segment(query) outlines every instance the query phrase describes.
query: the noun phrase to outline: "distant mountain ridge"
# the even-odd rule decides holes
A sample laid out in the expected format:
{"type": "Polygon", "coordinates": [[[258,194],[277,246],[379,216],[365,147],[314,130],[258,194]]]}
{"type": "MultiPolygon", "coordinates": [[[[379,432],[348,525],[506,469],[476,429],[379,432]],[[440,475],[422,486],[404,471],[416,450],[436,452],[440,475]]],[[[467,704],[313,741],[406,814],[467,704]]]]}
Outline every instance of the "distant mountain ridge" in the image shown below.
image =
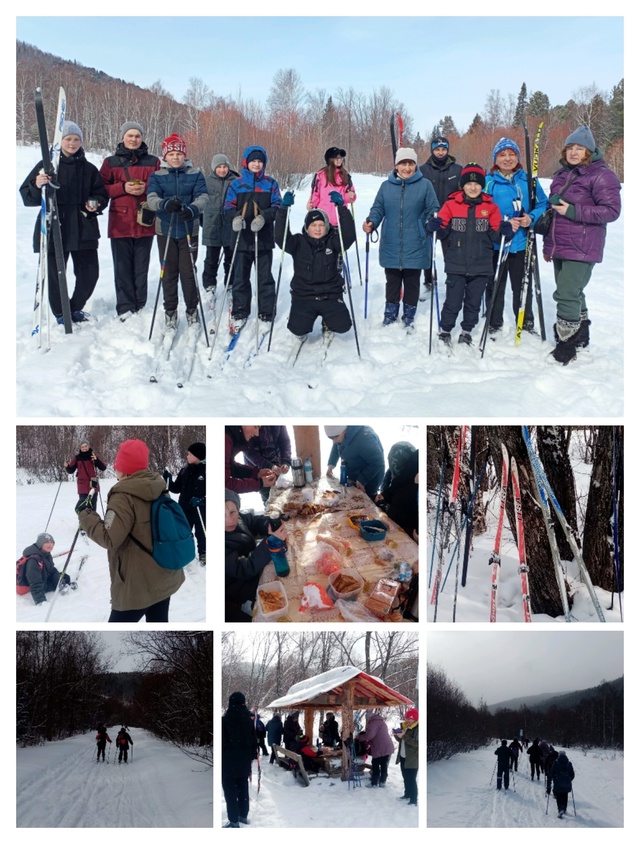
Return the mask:
{"type": "MultiPolygon", "coordinates": [[[[546,711],[554,706],[561,708],[570,708],[581,702],[601,695],[603,683],[597,686],[571,692],[550,692],[514,698],[488,705],[487,709],[492,715],[502,709],[517,710],[524,706],[531,710],[540,711],[546,711]]],[[[624,677],[611,681],[607,681],[604,685],[610,688],[614,694],[622,695],[624,690],[624,677]]]]}

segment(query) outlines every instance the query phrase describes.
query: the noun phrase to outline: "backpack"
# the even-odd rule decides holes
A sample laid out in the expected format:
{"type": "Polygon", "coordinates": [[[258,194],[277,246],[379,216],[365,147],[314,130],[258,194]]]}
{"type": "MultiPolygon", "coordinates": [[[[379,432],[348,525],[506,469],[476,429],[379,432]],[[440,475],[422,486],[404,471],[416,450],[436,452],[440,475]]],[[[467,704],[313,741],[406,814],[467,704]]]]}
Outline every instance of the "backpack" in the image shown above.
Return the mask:
{"type": "Polygon", "coordinates": [[[147,548],[130,533],[131,538],[141,549],[152,556],[156,563],[165,569],[176,570],[182,569],[195,558],[195,545],[192,530],[180,505],[165,491],[151,503],[151,529],[153,546],[151,550],[147,548]]]}
{"type": "Polygon", "coordinates": [[[30,592],[30,587],[25,576],[25,569],[27,561],[32,558],[38,561],[39,566],[41,570],[44,568],[44,563],[42,559],[36,555],[27,556],[23,555],[16,561],[16,588],[17,594],[23,595],[30,592]]]}

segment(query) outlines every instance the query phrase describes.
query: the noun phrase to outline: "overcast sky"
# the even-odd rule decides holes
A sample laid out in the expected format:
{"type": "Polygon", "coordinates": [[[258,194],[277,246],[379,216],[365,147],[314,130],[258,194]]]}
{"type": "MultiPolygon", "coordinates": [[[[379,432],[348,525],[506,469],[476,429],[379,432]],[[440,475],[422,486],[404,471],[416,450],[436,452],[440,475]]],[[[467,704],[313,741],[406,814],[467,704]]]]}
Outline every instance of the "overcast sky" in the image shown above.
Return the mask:
{"type": "MultiPolygon", "coordinates": [[[[327,17],[287,17],[283,13],[304,11],[304,4],[281,0],[276,7],[283,17],[196,17],[214,8],[208,3],[192,0],[184,17],[153,16],[150,12],[177,11],[175,4],[154,3],[143,17],[48,17],[51,6],[35,0],[30,5],[31,17],[17,17],[16,38],[53,54],[146,87],[159,79],[176,99],[182,99],[192,76],[202,79],[218,96],[266,101],[275,71],[294,67],[307,91],[326,89],[327,95],[350,87],[367,94],[386,85],[406,107],[423,139],[445,115],[451,115],[460,132],[465,131],[493,88],[517,96],[524,81],[530,94],[539,89],[548,95],[552,105],[563,104],[581,88],[593,85],[608,93],[623,76],[623,17],[519,17],[517,4],[494,9],[503,13],[496,17],[376,17],[371,3],[350,0],[323,8],[327,17]],[[43,15],[33,14],[41,6],[43,15]]],[[[450,6],[460,14],[479,6],[461,1],[450,6]]],[[[539,0],[535,8],[543,13],[558,5],[539,0]]],[[[135,119],[135,115],[122,115],[122,119],[135,119]]],[[[66,91],[72,107],[72,91],[66,91]]]]}
{"type": "Polygon", "coordinates": [[[537,632],[528,625],[526,630],[501,630],[486,632],[442,632],[428,631],[427,648],[427,661],[444,669],[449,679],[459,687],[474,706],[479,704],[481,696],[488,705],[516,697],[551,692],[568,692],[598,685],[603,680],[613,680],[623,675],[623,633],[618,631],[608,632],[561,630],[550,632],[537,632]]]}

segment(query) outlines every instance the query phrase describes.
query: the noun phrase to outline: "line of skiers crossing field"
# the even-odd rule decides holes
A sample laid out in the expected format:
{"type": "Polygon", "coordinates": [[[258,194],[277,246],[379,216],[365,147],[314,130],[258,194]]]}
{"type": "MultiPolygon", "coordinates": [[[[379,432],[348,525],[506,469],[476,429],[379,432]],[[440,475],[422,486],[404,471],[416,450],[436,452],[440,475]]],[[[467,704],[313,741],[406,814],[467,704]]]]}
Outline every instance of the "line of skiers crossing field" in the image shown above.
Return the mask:
{"type": "MultiPolygon", "coordinates": [[[[295,195],[267,174],[268,152],[256,144],[245,147],[238,173],[225,153],[213,154],[209,176],[189,160],[186,140],[174,132],[162,141],[161,159],[148,152],[141,123],[129,120],[121,125],[115,154],[106,158],[99,171],[84,155],[82,129],[66,117],[66,99],[62,90],[51,162],[44,127],[43,155],[19,188],[25,205],[41,208],[34,231],[34,250],[42,256],[36,289],[33,334],[41,338],[42,301],[46,287],[53,316],[71,334],[73,323],[85,322],[89,315],[83,310],[98,282],[98,217],[109,207],[108,235],[112,246],[117,317],[124,322],[146,307],[151,247],[156,234],[161,270],[149,340],[162,288],[167,359],[176,335],[180,282],[194,353],[199,321],[212,355],[230,293],[228,355],[250,316],[255,296],[256,355],[268,335],[270,348],[285,252],[294,259],[287,329],[304,343],[319,316],[326,334],[353,332],[359,357],[360,349],[351,294],[352,278],[346,251],[355,244],[360,284],[362,275],[355,216],[356,189],[345,164],[346,150],[334,145],[325,151],[325,166],[313,176],[302,232],[293,234],[288,226],[295,195]],[[201,243],[207,247],[203,276],[204,298],[200,296],[196,271],[201,224],[201,243]],[[70,297],[66,286],[66,261],[71,254],[76,285],[70,297]],[[217,275],[222,264],[225,283],[221,303],[216,304],[217,275]],[[277,285],[272,270],[275,245],[282,249],[277,285]]],[[[458,343],[470,345],[485,296],[488,310],[480,348],[483,355],[487,338],[503,330],[507,276],[510,284],[517,346],[524,331],[546,337],[535,235],[543,237],[543,258],[554,265],[556,311],[552,359],[565,366],[590,344],[590,320],[585,294],[594,266],[602,261],[607,225],[620,217],[620,181],[607,165],[590,129],[582,125],[566,137],[547,198],[537,178],[541,122],[531,151],[526,125],[524,154],[516,140],[504,136],[494,145],[489,170],[475,162],[458,165],[445,135],[432,138],[430,158],[420,167],[414,148],[394,144],[393,170],[382,183],[361,227],[366,236],[364,315],[367,319],[370,243],[380,237],[379,260],[385,276],[384,327],[399,321],[409,333],[413,332],[418,303],[430,299],[429,353],[435,313],[440,346],[450,355],[453,330],[462,311],[458,343]],[[439,240],[444,260],[447,294],[441,310],[438,299],[436,249],[439,240]],[[537,331],[533,307],[533,292],[537,303],[537,331]]]]}
{"type": "MultiPolygon", "coordinates": [[[[131,762],[133,762],[133,740],[128,732],[127,727],[123,725],[118,732],[115,741],[116,750],[118,755],[118,763],[128,763],[129,753],[129,748],[131,748],[131,762]]],[[[97,729],[96,738],[96,762],[105,762],[109,763],[111,749],[109,746],[109,755],[105,760],[105,752],[107,744],[111,745],[112,741],[104,724],[100,724],[97,729]]]]}
{"type": "Polygon", "coordinates": [[[492,776],[497,775],[496,786],[498,790],[509,790],[510,782],[515,792],[515,773],[518,769],[519,754],[526,752],[529,758],[531,781],[540,781],[541,773],[546,786],[547,802],[546,814],[548,813],[549,797],[552,791],[557,804],[558,818],[563,818],[567,810],[569,793],[572,795],[574,814],[576,814],[575,803],[573,796],[573,782],[575,775],[573,767],[564,750],[557,751],[552,744],[538,738],[534,739],[530,747],[528,739],[514,738],[510,745],[505,738],[493,753],[497,757],[492,776]]]}

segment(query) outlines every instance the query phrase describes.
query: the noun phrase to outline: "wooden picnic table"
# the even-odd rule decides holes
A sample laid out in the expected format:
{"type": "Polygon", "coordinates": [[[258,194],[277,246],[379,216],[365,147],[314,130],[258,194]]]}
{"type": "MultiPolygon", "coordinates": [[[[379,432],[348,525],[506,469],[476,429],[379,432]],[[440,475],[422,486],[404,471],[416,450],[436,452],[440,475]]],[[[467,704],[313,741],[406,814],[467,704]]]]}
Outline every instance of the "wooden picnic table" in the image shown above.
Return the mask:
{"type": "MultiPolygon", "coordinates": [[[[288,551],[287,556],[291,574],[283,578],[277,577],[273,563],[268,564],[262,573],[258,587],[278,581],[282,584],[288,601],[288,611],[277,621],[314,622],[343,622],[348,620],[335,605],[329,609],[304,608],[303,603],[303,586],[313,582],[328,590],[330,576],[324,571],[332,558],[338,557],[344,569],[355,569],[365,582],[362,591],[354,603],[363,604],[381,578],[396,579],[402,562],[408,563],[411,568],[418,561],[418,545],[369,498],[364,491],[352,486],[341,486],[335,478],[323,477],[304,487],[280,490],[273,488],[265,509],[266,514],[272,517],[282,513],[290,517],[286,522],[288,551]],[[349,517],[358,515],[382,521],[388,527],[385,539],[372,542],[365,540],[349,522],[349,517]],[[325,535],[337,540],[340,550],[324,545],[325,559],[319,561],[319,536],[325,535]]],[[[270,621],[259,613],[259,601],[253,621],[270,621]]],[[[398,613],[389,620],[403,621],[398,613]]]]}

